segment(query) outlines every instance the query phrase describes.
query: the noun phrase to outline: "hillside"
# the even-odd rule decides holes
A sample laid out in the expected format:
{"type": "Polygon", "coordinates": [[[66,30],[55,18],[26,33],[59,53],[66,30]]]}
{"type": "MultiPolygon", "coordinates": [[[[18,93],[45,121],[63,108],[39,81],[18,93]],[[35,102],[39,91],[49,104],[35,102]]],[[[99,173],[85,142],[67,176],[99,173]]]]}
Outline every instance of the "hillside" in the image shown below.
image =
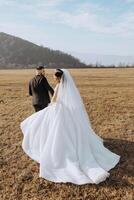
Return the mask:
{"type": "Polygon", "coordinates": [[[51,50],[51,49],[40,46],[37,45],[30,42],[14,36],[4,33],[0,33],[0,68],[5,68],[3,69],[10,68],[28,68],[26,67],[32,68],[36,65],[41,64],[50,66],[49,63],[56,63],[57,65],[61,65],[65,67],[81,67],[85,65],[79,61],[80,60],[70,55],[57,50],[51,50]]]}

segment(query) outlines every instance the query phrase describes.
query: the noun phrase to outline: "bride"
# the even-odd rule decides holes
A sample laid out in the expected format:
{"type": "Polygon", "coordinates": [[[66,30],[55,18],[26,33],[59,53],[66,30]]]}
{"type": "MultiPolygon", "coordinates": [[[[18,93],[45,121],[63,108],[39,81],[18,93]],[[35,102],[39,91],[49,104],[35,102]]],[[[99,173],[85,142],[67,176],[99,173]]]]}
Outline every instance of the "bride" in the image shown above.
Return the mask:
{"type": "Polygon", "coordinates": [[[109,170],[111,169],[119,162],[120,156],[110,151],[103,146],[103,141],[100,137],[95,134],[92,128],[86,111],[82,100],[78,90],[75,85],[74,81],[68,71],[64,69],[57,69],[54,75],[54,79],[55,79],[57,83],[55,89],[54,95],[48,107],[38,112],[33,114],[21,122],[21,129],[23,133],[23,138],[22,147],[25,153],[40,164],[40,169],[39,176],[44,178],[50,181],[57,182],[70,182],[79,185],[89,183],[93,183],[97,184],[105,180],[109,175],[109,170]]]}

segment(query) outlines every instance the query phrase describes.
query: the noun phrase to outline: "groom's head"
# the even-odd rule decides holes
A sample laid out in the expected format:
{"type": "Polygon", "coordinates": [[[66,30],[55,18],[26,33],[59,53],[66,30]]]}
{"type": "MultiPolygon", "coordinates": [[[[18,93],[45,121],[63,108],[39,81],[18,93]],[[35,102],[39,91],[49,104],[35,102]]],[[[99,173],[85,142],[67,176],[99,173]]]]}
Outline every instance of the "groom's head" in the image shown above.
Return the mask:
{"type": "Polygon", "coordinates": [[[37,66],[36,69],[36,75],[45,75],[45,70],[44,66],[37,66]]]}

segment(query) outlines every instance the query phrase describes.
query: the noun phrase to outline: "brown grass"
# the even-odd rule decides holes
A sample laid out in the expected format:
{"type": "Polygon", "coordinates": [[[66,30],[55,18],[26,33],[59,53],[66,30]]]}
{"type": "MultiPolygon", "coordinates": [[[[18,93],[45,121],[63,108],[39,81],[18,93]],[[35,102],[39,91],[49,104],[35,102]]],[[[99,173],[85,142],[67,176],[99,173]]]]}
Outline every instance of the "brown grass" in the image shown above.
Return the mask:
{"type": "MultiPolygon", "coordinates": [[[[134,170],[134,91],[134,69],[80,69],[78,70],[70,70],[80,91],[82,96],[93,127],[97,134],[105,139],[105,145],[114,152],[121,155],[121,161],[115,168],[110,171],[111,173],[110,177],[104,182],[98,185],[93,185],[89,184],[78,186],[69,183],[65,184],[58,184],[47,181],[39,177],[39,164],[30,159],[23,151],[21,147],[22,139],[22,134],[19,126],[21,121],[32,113],[33,109],[31,105],[31,97],[28,96],[28,81],[34,74],[33,70],[0,70],[0,200],[56,200],[126,200],[133,200],[134,170]]],[[[52,70],[46,72],[48,79],[54,87],[54,84],[52,78],[52,70]]]]}

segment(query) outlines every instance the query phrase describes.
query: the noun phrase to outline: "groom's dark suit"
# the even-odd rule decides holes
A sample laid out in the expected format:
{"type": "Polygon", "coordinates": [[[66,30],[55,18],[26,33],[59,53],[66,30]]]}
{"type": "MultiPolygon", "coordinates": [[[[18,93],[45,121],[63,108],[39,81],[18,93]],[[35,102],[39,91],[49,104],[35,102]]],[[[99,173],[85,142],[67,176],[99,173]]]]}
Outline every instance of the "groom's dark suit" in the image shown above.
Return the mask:
{"type": "Polygon", "coordinates": [[[49,91],[53,96],[54,91],[50,85],[49,84],[46,78],[42,75],[36,75],[29,83],[29,96],[30,94],[33,98],[33,101],[32,102],[36,112],[48,106],[48,103],[50,103],[49,91]]]}

